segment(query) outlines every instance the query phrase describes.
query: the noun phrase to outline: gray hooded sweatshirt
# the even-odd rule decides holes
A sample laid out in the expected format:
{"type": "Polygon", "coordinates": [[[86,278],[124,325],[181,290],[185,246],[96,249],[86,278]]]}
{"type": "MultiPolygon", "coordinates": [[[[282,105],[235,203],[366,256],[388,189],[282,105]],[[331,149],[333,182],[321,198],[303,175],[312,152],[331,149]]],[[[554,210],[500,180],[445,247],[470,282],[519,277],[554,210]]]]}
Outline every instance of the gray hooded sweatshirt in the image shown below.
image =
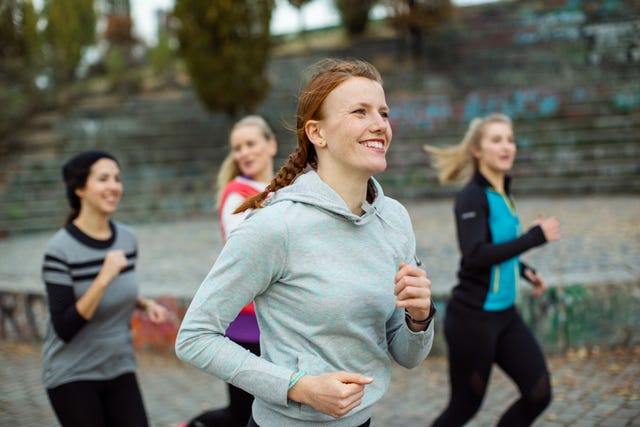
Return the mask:
{"type": "Polygon", "coordinates": [[[429,353],[433,338],[433,321],[425,332],[414,333],[406,326],[403,309],[395,307],[394,278],[400,262],[416,265],[415,238],[409,216],[405,208],[395,200],[384,196],[380,185],[371,177],[377,195],[372,203],[364,202],[362,216],[354,215],[340,196],[311,170],[298,177],[293,184],[275,192],[262,209],[255,210],[232,232],[214,265],[194,296],[181,325],[176,342],[176,352],[179,358],[255,395],[252,416],[261,427],[284,426],[358,426],[371,417],[374,403],[384,395],[390,382],[392,359],[408,369],[418,366],[429,353]],[[287,399],[289,379],[300,369],[313,376],[341,370],[367,375],[375,379],[366,386],[362,404],[338,420],[318,412],[311,407],[287,399]],[[261,335],[261,356],[257,357],[224,336],[224,330],[250,300],[254,300],[261,335]]]}

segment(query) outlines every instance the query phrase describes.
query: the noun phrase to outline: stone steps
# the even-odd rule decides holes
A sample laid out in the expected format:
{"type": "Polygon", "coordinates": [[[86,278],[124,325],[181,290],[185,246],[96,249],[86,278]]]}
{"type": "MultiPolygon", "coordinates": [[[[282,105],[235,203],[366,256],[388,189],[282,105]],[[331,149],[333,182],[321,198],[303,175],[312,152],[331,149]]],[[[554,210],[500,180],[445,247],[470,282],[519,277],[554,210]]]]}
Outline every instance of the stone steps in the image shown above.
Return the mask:
{"type": "MultiPolygon", "coordinates": [[[[524,121],[516,124],[520,141],[519,158],[513,173],[517,176],[519,194],[534,194],[596,192],[638,192],[640,146],[637,139],[638,115],[617,115],[590,121],[585,118],[573,119],[554,118],[541,123],[524,121]]],[[[212,211],[215,196],[213,187],[217,166],[226,152],[226,146],[200,143],[190,132],[204,132],[196,126],[184,131],[164,124],[163,128],[139,129],[119,137],[110,136],[105,148],[112,149],[121,158],[126,189],[119,216],[128,221],[139,222],[151,217],[161,219],[198,215],[212,211]]],[[[53,228],[51,217],[64,218],[66,207],[60,180],[60,160],[78,151],[62,136],[53,137],[44,130],[38,130],[31,146],[31,154],[23,156],[20,161],[21,166],[12,172],[7,180],[8,189],[1,193],[5,214],[0,216],[0,228],[15,233],[53,228]]],[[[420,150],[424,142],[434,139],[434,134],[420,135],[416,131],[397,137],[389,156],[389,169],[380,178],[386,186],[387,193],[397,197],[419,197],[451,194],[451,190],[436,184],[435,171],[428,166],[428,156],[420,150]]],[[[455,125],[439,131],[438,140],[453,143],[463,132],[463,126],[455,125]]],[[[284,162],[284,155],[276,164],[284,162]]]]}
{"type": "MultiPolygon", "coordinates": [[[[279,146],[276,168],[283,164],[296,143],[293,133],[283,129],[283,124],[293,122],[296,96],[304,69],[315,60],[328,56],[359,57],[375,62],[382,73],[394,123],[394,144],[388,155],[388,170],[379,176],[388,195],[418,197],[451,195],[451,188],[438,185],[427,155],[421,148],[426,143],[447,145],[457,143],[465,131],[468,114],[504,103],[513,111],[519,148],[514,173],[520,194],[639,192],[640,102],[636,68],[626,65],[592,65],[579,61],[585,47],[574,41],[559,41],[551,46],[521,46],[507,40],[514,32],[513,21],[496,26],[499,32],[460,41],[458,58],[442,71],[425,63],[411,63],[400,39],[364,39],[347,48],[313,52],[308,55],[273,57],[268,69],[273,89],[257,112],[265,116],[276,130],[279,146]],[[433,100],[435,108],[440,100],[452,110],[433,112],[427,108],[433,100]],[[558,104],[545,111],[542,102],[548,94],[558,104]],[[431,114],[443,113],[430,128],[431,114]]],[[[65,217],[66,208],[60,174],[61,163],[82,149],[99,148],[112,152],[121,160],[126,192],[117,216],[126,221],[137,221],[213,214],[215,173],[227,151],[227,133],[233,121],[222,114],[211,114],[203,109],[190,87],[176,84],[170,88],[122,97],[105,94],[76,100],[76,104],[64,112],[41,113],[12,138],[11,145],[21,147],[13,155],[0,160],[0,234],[56,228],[55,220],[65,217]]],[[[472,28],[481,21],[466,20],[464,28],[472,28]]]]}

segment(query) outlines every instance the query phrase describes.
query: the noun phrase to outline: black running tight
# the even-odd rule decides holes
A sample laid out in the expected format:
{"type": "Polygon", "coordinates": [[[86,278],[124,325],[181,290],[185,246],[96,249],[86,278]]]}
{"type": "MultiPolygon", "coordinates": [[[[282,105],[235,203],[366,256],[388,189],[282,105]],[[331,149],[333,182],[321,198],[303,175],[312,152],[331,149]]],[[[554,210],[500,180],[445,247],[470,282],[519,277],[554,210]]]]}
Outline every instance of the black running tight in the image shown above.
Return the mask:
{"type": "MultiPolygon", "coordinates": [[[[239,388],[227,383],[229,395],[229,405],[224,408],[206,411],[201,413],[187,423],[187,427],[245,427],[250,417],[252,404],[254,399],[252,395],[239,388]]],[[[259,343],[251,343],[237,342],[238,344],[247,349],[256,355],[260,355],[259,343]]]]}
{"type": "Polygon", "coordinates": [[[511,308],[500,312],[483,312],[473,311],[453,301],[447,307],[444,326],[448,349],[450,386],[451,391],[449,404],[441,415],[434,421],[433,426],[455,427],[464,425],[480,409],[485,393],[493,364],[497,365],[516,383],[521,395],[507,410],[500,419],[498,426],[529,426],[551,401],[551,388],[549,376],[544,356],[536,340],[515,309],[511,308]]]}
{"type": "Polygon", "coordinates": [[[127,373],[110,380],[76,381],[61,385],[47,390],[47,394],[58,419],[61,425],[65,427],[148,427],[148,422],[140,390],[134,373],[127,373]]]}

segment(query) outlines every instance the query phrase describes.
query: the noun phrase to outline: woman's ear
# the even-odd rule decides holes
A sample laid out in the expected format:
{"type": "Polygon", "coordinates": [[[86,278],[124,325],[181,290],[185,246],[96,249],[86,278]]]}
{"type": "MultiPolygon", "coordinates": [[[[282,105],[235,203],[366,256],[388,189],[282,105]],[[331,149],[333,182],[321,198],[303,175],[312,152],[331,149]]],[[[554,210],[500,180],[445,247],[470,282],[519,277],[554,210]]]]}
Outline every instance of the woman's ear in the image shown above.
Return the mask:
{"type": "Polygon", "coordinates": [[[272,138],[268,140],[268,151],[270,156],[273,157],[277,154],[277,143],[275,138],[272,138]]]}
{"type": "Polygon", "coordinates": [[[315,120],[308,120],[305,124],[305,132],[309,140],[314,146],[319,147],[323,147],[327,144],[322,135],[321,129],[319,121],[315,120]]]}
{"type": "Polygon", "coordinates": [[[82,199],[84,195],[84,187],[79,187],[81,188],[76,188],[74,191],[75,195],[79,198],[82,199]]]}
{"type": "Polygon", "coordinates": [[[473,157],[473,158],[478,159],[481,157],[481,148],[479,144],[475,144],[470,146],[470,152],[473,157]]]}

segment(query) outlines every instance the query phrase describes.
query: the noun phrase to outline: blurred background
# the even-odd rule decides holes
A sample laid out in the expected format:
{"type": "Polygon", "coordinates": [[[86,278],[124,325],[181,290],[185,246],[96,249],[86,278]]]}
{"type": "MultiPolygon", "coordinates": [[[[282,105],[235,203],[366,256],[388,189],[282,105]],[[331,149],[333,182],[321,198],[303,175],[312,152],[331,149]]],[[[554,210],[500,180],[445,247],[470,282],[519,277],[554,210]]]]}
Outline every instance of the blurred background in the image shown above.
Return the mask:
{"type": "Polygon", "coordinates": [[[377,65],[383,76],[394,129],[394,146],[389,155],[389,169],[379,177],[389,195],[406,200],[450,195],[454,189],[438,186],[421,145],[457,143],[471,117],[501,110],[514,118],[519,152],[514,193],[522,195],[640,194],[640,2],[636,0],[582,0],[469,2],[442,0],[252,0],[1,0],[0,11],[0,237],[58,228],[67,209],[60,177],[61,162],[80,150],[98,147],[111,151],[122,161],[126,193],[117,217],[135,223],[210,215],[214,205],[213,181],[227,148],[227,130],[243,114],[253,112],[264,115],[276,129],[280,147],[276,167],[282,163],[296,140],[287,128],[293,123],[296,94],[305,76],[305,68],[320,57],[360,57],[377,65]]]}
{"type": "MultiPolygon", "coordinates": [[[[121,162],[125,193],[115,219],[134,225],[141,246],[138,270],[143,294],[157,298],[180,318],[221,247],[215,214],[215,176],[228,148],[228,129],[247,112],[264,115],[276,132],[279,148],[275,166],[280,167],[296,143],[293,131],[296,97],[312,63],[324,57],[358,57],[372,62],[382,73],[394,134],[386,171],[378,176],[387,194],[402,201],[412,216],[418,247],[433,282],[435,303],[442,314],[455,277],[458,257],[451,211],[455,186],[440,186],[421,146],[458,143],[472,118],[499,110],[513,117],[518,148],[513,189],[524,225],[543,213],[561,217],[564,240],[526,256],[543,270],[551,288],[538,300],[524,292],[520,309],[550,358],[556,393],[553,405],[536,426],[638,425],[640,418],[640,129],[640,0],[522,0],[518,1],[424,0],[0,0],[0,359],[0,425],[46,425],[54,419],[39,378],[39,350],[47,308],[39,271],[44,244],[65,219],[67,207],[60,171],[63,162],[81,150],[97,148],[112,152],[121,162]]],[[[138,312],[132,322],[135,345],[141,352],[142,381],[154,426],[175,426],[213,403],[222,405],[224,384],[176,362],[172,347],[178,323],[155,327],[138,312]],[[161,353],[162,360],[149,363],[149,354],[161,353]]],[[[393,387],[374,418],[380,427],[418,425],[438,412],[446,400],[445,347],[438,321],[434,349],[419,373],[395,370],[393,387]],[[415,399],[405,399],[407,389],[415,399]]],[[[516,391],[500,376],[486,408],[473,425],[494,425],[500,410],[516,391]]]]}

